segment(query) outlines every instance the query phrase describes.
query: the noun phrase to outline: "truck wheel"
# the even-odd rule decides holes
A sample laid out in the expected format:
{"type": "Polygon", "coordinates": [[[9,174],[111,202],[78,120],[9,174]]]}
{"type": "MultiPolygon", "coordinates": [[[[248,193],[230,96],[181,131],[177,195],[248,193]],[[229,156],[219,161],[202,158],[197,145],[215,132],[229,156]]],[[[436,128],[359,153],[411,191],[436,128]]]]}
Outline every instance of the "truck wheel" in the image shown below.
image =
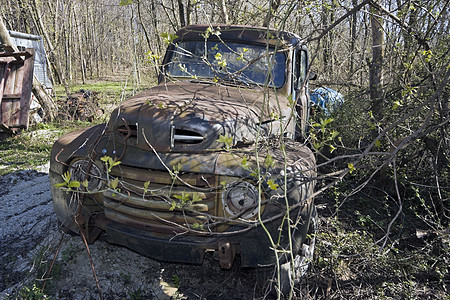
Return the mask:
{"type": "MultiPolygon", "coordinates": [[[[67,191],[62,188],[55,187],[55,184],[62,182],[61,175],[54,173],[50,173],[50,178],[52,191],[53,203],[54,208],[63,230],[69,230],[77,234],[79,233],[79,226],[76,224],[74,219],[77,213],[80,197],[85,197],[80,213],[81,220],[88,220],[90,215],[94,212],[101,210],[101,208],[93,197],[98,190],[100,190],[102,183],[100,179],[101,177],[101,170],[94,163],[90,168],[89,173],[91,177],[88,183],[88,190],[93,194],[78,194],[77,192],[67,191]]],[[[87,171],[89,163],[87,160],[79,159],[77,158],[72,161],[69,168],[70,180],[73,181],[83,182],[87,177],[87,171]]]]}

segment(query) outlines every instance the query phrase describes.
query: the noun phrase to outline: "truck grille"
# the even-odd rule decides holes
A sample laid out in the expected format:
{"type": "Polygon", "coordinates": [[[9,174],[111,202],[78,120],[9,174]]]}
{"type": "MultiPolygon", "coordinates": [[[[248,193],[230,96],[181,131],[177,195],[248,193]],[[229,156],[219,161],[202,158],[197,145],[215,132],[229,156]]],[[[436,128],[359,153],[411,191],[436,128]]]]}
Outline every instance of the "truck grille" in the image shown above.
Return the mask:
{"type": "Polygon", "coordinates": [[[119,184],[116,190],[109,189],[104,192],[104,204],[106,217],[114,221],[121,223],[163,232],[169,230],[173,232],[177,227],[181,231],[185,231],[186,227],[193,228],[209,228],[209,216],[217,216],[216,203],[220,194],[217,190],[209,187],[216,186],[216,178],[212,176],[207,177],[197,174],[181,174],[181,181],[173,179],[168,172],[120,166],[114,169],[110,175],[119,178],[119,184]]]}

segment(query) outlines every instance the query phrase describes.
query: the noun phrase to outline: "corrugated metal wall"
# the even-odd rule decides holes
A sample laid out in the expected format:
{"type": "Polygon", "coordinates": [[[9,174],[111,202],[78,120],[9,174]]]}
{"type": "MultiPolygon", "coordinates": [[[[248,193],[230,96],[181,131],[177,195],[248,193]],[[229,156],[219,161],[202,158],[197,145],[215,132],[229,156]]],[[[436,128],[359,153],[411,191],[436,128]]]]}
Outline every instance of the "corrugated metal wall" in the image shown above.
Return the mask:
{"type": "Polygon", "coordinates": [[[47,60],[42,37],[40,36],[22,33],[13,31],[9,31],[11,37],[21,51],[26,48],[31,48],[35,49],[34,73],[38,80],[44,85],[48,88],[52,88],[52,84],[49,78],[47,70],[47,60]]]}

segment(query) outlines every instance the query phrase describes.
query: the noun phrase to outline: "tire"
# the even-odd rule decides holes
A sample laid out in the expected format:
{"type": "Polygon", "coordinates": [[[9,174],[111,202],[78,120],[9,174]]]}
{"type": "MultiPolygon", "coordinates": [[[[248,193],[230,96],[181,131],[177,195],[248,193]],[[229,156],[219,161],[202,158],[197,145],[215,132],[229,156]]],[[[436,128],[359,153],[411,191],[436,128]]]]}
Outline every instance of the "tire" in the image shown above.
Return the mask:
{"type": "MultiPolygon", "coordinates": [[[[54,209],[60,223],[60,227],[65,231],[71,231],[76,234],[79,234],[79,226],[75,223],[74,218],[78,210],[79,200],[81,195],[76,192],[71,191],[67,191],[62,188],[55,187],[55,184],[58,184],[62,182],[61,175],[56,173],[50,172],[50,178],[53,202],[54,209]]],[[[88,182],[88,190],[92,192],[92,194],[85,194],[81,196],[85,198],[80,213],[85,220],[89,220],[89,216],[96,211],[101,211],[102,209],[93,197],[101,188],[101,180],[92,180],[88,182]]],[[[77,158],[71,161],[68,170],[69,171],[71,180],[81,182],[86,179],[86,173],[85,171],[89,163],[85,160],[77,158]]],[[[97,167],[91,167],[90,174],[98,178],[101,176],[101,170],[97,167]]]]}

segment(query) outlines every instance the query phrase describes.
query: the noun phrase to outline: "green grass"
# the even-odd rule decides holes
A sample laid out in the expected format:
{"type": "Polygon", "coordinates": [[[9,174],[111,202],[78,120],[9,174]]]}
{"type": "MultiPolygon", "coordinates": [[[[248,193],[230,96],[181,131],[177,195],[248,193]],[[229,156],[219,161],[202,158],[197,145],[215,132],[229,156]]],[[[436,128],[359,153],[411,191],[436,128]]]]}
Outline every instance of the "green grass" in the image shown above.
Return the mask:
{"type": "MultiPolygon", "coordinates": [[[[84,84],[74,84],[69,86],[68,90],[70,94],[79,92],[82,89],[86,91],[89,90],[98,93],[98,98],[100,99],[100,103],[105,104],[114,104],[127,99],[131,97],[140,91],[151,87],[157,84],[155,78],[143,80],[144,81],[138,86],[124,80],[120,81],[89,81],[84,84]]],[[[66,93],[64,85],[59,85],[55,87],[55,93],[57,98],[62,98],[66,97],[66,93]]]]}
{"type": "MultiPolygon", "coordinates": [[[[12,172],[21,170],[32,169],[45,164],[49,161],[50,152],[53,144],[61,135],[78,129],[88,127],[96,123],[106,122],[109,118],[109,115],[118,103],[131,97],[141,90],[148,88],[156,84],[155,79],[146,79],[139,87],[135,86],[131,83],[124,80],[120,81],[89,81],[85,84],[70,85],[68,88],[70,94],[79,92],[81,89],[93,91],[98,93],[97,97],[99,104],[105,111],[105,115],[92,123],[85,122],[61,120],[48,124],[38,124],[30,127],[27,131],[23,131],[18,135],[6,139],[0,140],[0,176],[12,172]]],[[[67,96],[64,85],[59,85],[55,87],[55,98],[64,103],[67,96]]]]}
{"type": "MultiPolygon", "coordinates": [[[[111,95],[115,96],[119,95],[124,91],[128,93],[133,91],[133,86],[129,85],[125,85],[125,82],[97,82],[93,83],[79,84],[74,85],[70,85],[68,89],[70,93],[75,93],[80,91],[81,89],[94,91],[100,93],[100,94],[111,95]]],[[[65,95],[65,89],[63,85],[59,85],[55,87],[55,91],[56,95],[60,96],[61,95],[65,95]]]]}
{"type": "Polygon", "coordinates": [[[46,164],[49,160],[51,148],[54,142],[62,135],[77,129],[84,128],[92,125],[92,123],[78,122],[71,122],[44,124],[39,124],[30,128],[29,130],[23,131],[19,134],[0,141],[0,176],[9,173],[16,171],[30,169],[34,169],[39,166],[46,164]]]}

